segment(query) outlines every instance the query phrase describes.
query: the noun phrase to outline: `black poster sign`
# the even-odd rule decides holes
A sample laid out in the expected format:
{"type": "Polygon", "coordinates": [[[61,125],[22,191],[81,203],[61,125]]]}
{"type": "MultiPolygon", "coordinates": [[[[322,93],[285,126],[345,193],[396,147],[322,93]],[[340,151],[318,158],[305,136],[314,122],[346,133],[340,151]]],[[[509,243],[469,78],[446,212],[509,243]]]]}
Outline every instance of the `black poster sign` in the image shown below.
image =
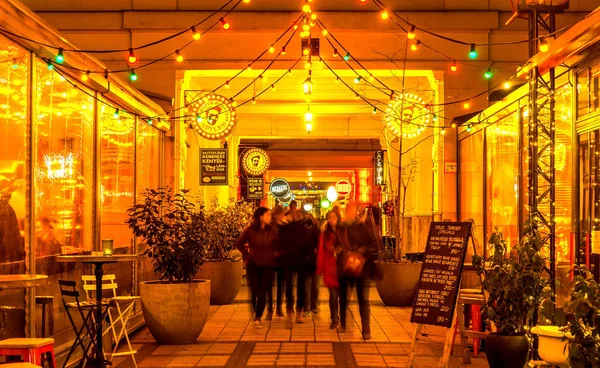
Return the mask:
{"type": "Polygon", "coordinates": [[[264,176],[256,177],[249,176],[247,179],[247,199],[263,199],[264,195],[264,176]]]}
{"type": "Polygon", "coordinates": [[[384,151],[380,150],[375,152],[374,159],[374,167],[373,169],[375,185],[380,186],[385,185],[385,181],[384,160],[384,151]]]}
{"type": "Polygon", "coordinates": [[[452,320],[461,279],[461,274],[467,247],[468,240],[471,235],[471,222],[431,222],[422,267],[419,279],[418,289],[411,316],[411,322],[450,328],[452,320]]]}
{"type": "Polygon", "coordinates": [[[228,185],[228,170],[227,149],[200,149],[200,185],[228,185]]]}

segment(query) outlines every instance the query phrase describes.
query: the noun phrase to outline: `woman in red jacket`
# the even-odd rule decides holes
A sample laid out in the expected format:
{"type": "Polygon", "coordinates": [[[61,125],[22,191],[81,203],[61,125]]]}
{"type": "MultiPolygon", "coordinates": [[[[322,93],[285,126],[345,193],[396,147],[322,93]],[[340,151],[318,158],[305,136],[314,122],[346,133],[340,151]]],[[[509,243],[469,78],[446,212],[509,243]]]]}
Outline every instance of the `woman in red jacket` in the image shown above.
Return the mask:
{"type": "Polygon", "coordinates": [[[320,237],[317,259],[317,274],[322,276],[324,284],[329,288],[329,304],[332,322],[329,329],[335,329],[339,323],[338,310],[339,288],[339,277],[337,263],[337,256],[341,251],[347,242],[346,234],[344,228],[340,226],[341,220],[339,213],[332,211],[327,214],[327,222],[320,237]]]}

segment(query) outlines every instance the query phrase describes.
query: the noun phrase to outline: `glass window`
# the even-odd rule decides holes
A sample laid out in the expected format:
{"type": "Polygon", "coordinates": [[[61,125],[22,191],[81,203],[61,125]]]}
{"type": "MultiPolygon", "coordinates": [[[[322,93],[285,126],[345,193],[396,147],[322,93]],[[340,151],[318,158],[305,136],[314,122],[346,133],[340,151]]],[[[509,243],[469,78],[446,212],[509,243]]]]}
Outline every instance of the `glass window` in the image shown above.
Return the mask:
{"type": "MultiPolygon", "coordinates": [[[[479,130],[466,138],[460,141],[460,165],[459,169],[460,191],[460,220],[465,221],[469,219],[473,219],[475,224],[475,235],[478,241],[478,246],[477,253],[483,256],[483,245],[488,243],[484,237],[483,229],[484,221],[483,211],[484,207],[483,198],[483,156],[483,131],[479,130]]],[[[469,256],[472,248],[468,247],[469,256]]]]}
{"type": "Polygon", "coordinates": [[[34,120],[37,130],[37,147],[35,185],[36,218],[34,223],[37,244],[36,253],[38,257],[90,250],[92,245],[91,228],[92,224],[93,180],[93,143],[94,99],[67,81],[55,71],[48,70],[45,62],[37,60],[37,74],[36,81],[37,97],[34,120]]]}
{"type": "Polygon", "coordinates": [[[141,200],[143,191],[148,188],[155,189],[160,186],[160,181],[159,177],[160,173],[160,141],[162,133],[157,129],[138,118],[138,135],[136,151],[136,158],[137,164],[136,168],[137,178],[136,184],[137,190],[137,201],[141,200]]]}
{"type": "Polygon", "coordinates": [[[590,100],[590,92],[589,88],[590,86],[589,73],[589,69],[586,68],[577,72],[577,116],[578,118],[589,114],[590,100]]]}
{"type": "Polygon", "coordinates": [[[555,133],[555,195],[556,237],[557,263],[568,263],[570,258],[569,240],[571,231],[572,221],[573,184],[572,180],[574,173],[572,162],[572,138],[573,132],[571,108],[572,94],[572,88],[568,83],[556,89],[555,122],[556,126],[555,133]]]}
{"type": "MultiPolygon", "coordinates": [[[[28,136],[29,128],[27,116],[29,98],[28,93],[29,53],[3,36],[0,36],[0,59],[4,61],[0,65],[0,264],[11,262],[23,261],[25,257],[25,231],[27,183],[26,178],[28,152],[28,136]]],[[[24,266],[19,266],[15,272],[25,272],[24,266]]],[[[7,273],[11,272],[9,267],[7,273]]]]}
{"type": "Polygon", "coordinates": [[[101,132],[100,153],[100,170],[101,186],[100,190],[101,210],[101,239],[114,239],[114,247],[129,247],[134,236],[125,223],[127,218],[126,210],[133,205],[134,197],[134,153],[135,131],[135,117],[125,112],[114,109],[103,103],[99,103],[99,119],[101,132]]]}

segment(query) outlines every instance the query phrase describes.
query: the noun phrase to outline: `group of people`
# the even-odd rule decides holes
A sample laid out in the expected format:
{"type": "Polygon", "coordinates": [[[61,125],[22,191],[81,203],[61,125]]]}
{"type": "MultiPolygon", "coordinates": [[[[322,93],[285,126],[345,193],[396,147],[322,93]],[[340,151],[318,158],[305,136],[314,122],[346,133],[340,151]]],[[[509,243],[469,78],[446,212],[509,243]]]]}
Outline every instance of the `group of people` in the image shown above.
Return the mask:
{"type": "Polygon", "coordinates": [[[251,292],[251,303],[254,309],[254,326],[261,328],[262,317],[267,307],[267,319],[272,318],[274,309],[272,304],[276,303],[275,314],[283,318],[283,295],[285,290],[286,312],[290,325],[294,323],[303,323],[304,314],[318,313],[318,293],[320,276],[329,291],[329,305],[331,317],[330,328],[345,332],[348,300],[348,291],[356,287],[362,326],[362,335],[365,340],[370,340],[369,284],[374,275],[374,262],[378,255],[377,247],[373,229],[365,224],[365,215],[359,215],[356,207],[352,203],[346,206],[343,219],[338,206],[326,215],[324,224],[320,224],[308,213],[298,210],[296,202],[292,201],[287,211],[281,204],[270,210],[265,207],[260,207],[254,212],[252,224],[246,228],[236,243],[236,247],[241,251],[247,266],[247,275],[251,292]],[[276,298],[273,298],[273,283],[276,279],[276,298]]]}

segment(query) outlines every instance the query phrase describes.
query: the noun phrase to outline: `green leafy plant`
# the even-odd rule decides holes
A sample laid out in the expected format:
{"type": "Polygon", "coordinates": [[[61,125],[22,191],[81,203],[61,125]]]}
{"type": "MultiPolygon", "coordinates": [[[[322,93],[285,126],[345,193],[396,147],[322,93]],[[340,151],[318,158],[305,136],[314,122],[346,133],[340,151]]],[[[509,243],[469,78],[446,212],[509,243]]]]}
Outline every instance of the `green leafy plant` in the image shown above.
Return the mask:
{"type": "Polygon", "coordinates": [[[507,245],[501,233],[496,228],[489,241],[492,255],[486,260],[477,255],[473,256],[473,263],[477,270],[478,274],[484,276],[483,286],[488,295],[483,310],[483,315],[496,325],[498,332],[508,335],[522,333],[534,323],[534,316],[544,296],[544,291],[548,289],[549,283],[547,264],[546,260],[540,252],[542,243],[539,231],[533,226],[526,224],[523,236],[519,244],[513,246],[509,254],[507,245]]]}
{"type": "Polygon", "coordinates": [[[573,279],[570,293],[570,297],[565,303],[565,310],[568,327],[565,329],[572,334],[572,338],[569,342],[569,366],[577,368],[600,367],[600,293],[599,286],[589,271],[583,267],[575,267],[576,275],[573,279]]]}
{"type": "Polygon", "coordinates": [[[143,194],[144,200],[126,211],[129,217],[126,222],[133,231],[134,235],[142,238],[148,247],[140,253],[151,258],[155,272],[161,281],[170,283],[185,282],[191,282],[205,260],[206,250],[202,245],[204,241],[205,220],[202,208],[188,199],[188,190],[182,190],[174,195],[172,188],[146,189],[143,194]]]}
{"type": "Polygon", "coordinates": [[[241,259],[241,254],[235,248],[235,243],[243,231],[249,224],[252,220],[253,213],[255,209],[253,203],[243,202],[236,202],[232,200],[224,207],[220,206],[216,198],[211,202],[211,207],[205,210],[205,232],[203,238],[203,246],[208,252],[207,258],[211,261],[229,261],[241,259]]]}

